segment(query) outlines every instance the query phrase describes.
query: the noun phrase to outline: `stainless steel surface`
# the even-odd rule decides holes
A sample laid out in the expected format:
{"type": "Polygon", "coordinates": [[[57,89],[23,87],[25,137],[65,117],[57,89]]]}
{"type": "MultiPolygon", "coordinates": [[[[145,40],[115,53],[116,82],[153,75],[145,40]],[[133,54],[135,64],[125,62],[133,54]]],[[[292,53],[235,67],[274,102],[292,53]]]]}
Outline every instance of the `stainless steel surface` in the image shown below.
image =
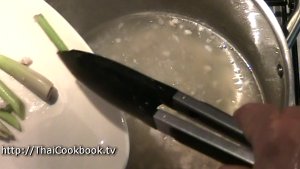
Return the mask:
{"type": "Polygon", "coordinates": [[[287,29],[289,32],[289,34],[287,38],[288,46],[291,48],[292,47],[294,43],[297,38],[298,34],[300,30],[300,3],[297,3],[297,5],[294,12],[292,17],[290,19],[287,25],[287,29]]]}
{"type": "Polygon", "coordinates": [[[192,112],[195,114],[200,116],[201,118],[206,119],[207,123],[213,123],[222,127],[223,129],[228,130],[228,132],[239,137],[243,137],[243,132],[239,127],[235,120],[231,116],[217,108],[208,104],[204,102],[202,102],[181,92],[177,92],[173,97],[173,104],[177,106],[181,107],[187,111],[192,112]]]}
{"type": "MultiPolygon", "coordinates": [[[[279,62],[280,66],[282,63],[285,68],[284,71],[284,76],[288,76],[284,81],[285,90],[286,92],[284,97],[282,98],[288,99],[288,100],[285,105],[295,105],[295,96],[294,75],[294,71],[289,49],[286,43],[286,39],[279,24],[274,15],[270,9],[264,1],[256,0],[253,1],[260,7],[263,12],[262,13],[266,16],[269,23],[272,29],[279,44],[278,43],[281,52],[280,52],[283,58],[283,64],[280,60],[279,62]]],[[[275,94],[270,93],[270,97],[275,94]]],[[[268,38],[264,39],[268,41],[268,38]]],[[[278,53],[278,51],[275,52],[278,53]]]]}
{"type": "MultiPolygon", "coordinates": [[[[84,38],[97,27],[107,21],[129,14],[147,11],[159,11],[175,13],[202,21],[213,27],[238,49],[245,59],[256,76],[267,103],[272,103],[281,107],[294,104],[294,87],[293,70],[286,40],[275,18],[269,8],[263,1],[257,0],[232,0],[228,1],[220,0],[188,0],[190,1],[176,0],[171,1],[165,0],[104,0],[99,1],[93,0],[87,0],[83,1],[77,0],[48,0],[77,30],[84,38]],[[277,70],[278,65],[283,65],[283,78],[279,76],[277,70]]],[[[186,147],[158,132],[148,127],[138,120],[128,116],[128,123],[131,142],[131,150],[130,159],[128,163],[128,169],[141,168],[181,168],[185,169],[204,168],[218,168],[220,163],[200,153],[186,147]]]]}
{"type": "Polygon", "coordinates": [[[221,151],[251,165],[254,165],[254,157],[252,151],[247,147],[229,140],[206,129],[196,125],[187,120],[179,118],[178,116],[174,115],[163,110],[158,110],[154,116],[156,124],[159,130],[164,132],[172,136],[175,131],[178,136],[178,132],[182,132],[185,136],[185,137],[189,137],[196,138],[196,140],[199,140],[199,145],[203,142],[212,147],[216,148],[221,151]]]}

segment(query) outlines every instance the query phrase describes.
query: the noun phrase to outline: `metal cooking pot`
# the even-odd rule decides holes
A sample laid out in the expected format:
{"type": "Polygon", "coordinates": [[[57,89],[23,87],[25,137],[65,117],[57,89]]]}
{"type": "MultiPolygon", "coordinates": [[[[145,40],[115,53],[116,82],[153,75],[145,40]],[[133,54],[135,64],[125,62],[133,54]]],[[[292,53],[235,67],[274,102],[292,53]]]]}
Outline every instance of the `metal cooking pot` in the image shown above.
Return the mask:
{"type": "MultiPolygon", "coordinates": [[[[267,5],[261,0],[174,0],[84,0],[66,0],[62,1],[58,0],[47,0],[68,20],[85,39],[100,25],[125,15],[142,12],[153,11],[174,13],[201,21],[212,27],[237,49],[251,67],[257,78],[266,102],[274,104],[281,108],[286,106],[295,104],[294,73],[293,67],[288,45],[291,46],[298,33],[299,25],[299,5],[297,10],[288,25],[288,29],[290,33],[288,37],[288,43],[275,17],[267,5]]],[[[168,168],[172,168],[170,164],[167,165],[162,163],[173,163],[173,166],[178,166],[178,160],[190,155],[197,156],[197,154],[179,144],[169,140],[166,144],[154,141],[161,135],[149,129],[143,124],[129,117],[128,122],[131,141],[131,153],[134,158],[129,161],[129,168],[168,168]],[[171,160],[165,160],[171,153],[173,157],[171,160]],[[176,155],[174,149],[181,150],[176,155]],[[137,161],[135,158],[143,158],[137,161]],[[153,157],[157,157],[156,159],[152,160],[153,157]],[[167,151],[164,147],[168,147],[167,151]],[[142,160],[144,164],[140,164],[142,160]]],[[[203,168],[216,168],[220,164],[202,155],[198,157],[193,157],[193,162],[195,166],[201,163],[203,168]]],[[[161,142],[166,142],[166,140],[161,140],[161,142]]]]}
{"type": "MultiPolygon", "coordinates": [[[[294,104],[295,97],[294,94],[294,74],[290,55],[286,40],[276,19],[267,5],[262,0],[229,0],[225,1],[221,0],[212,0],[208,1],[202,0],[191,0],[187,1],[179,0],[156,0],[152,1],[144,0],[103,0],[99,1],[91,0],[82,1],[78,0],[72,1],[54,2],[57,9],[63,8],[63,14],[79,32],[83,37],[100,24],[128,14],[149,11],[160,11],[173,13],[183,15],[206,23],[213,28],[235,46],[244,57],[255,73],[265,99],[265,103],[271,103],[282,107],[294,104]]],[[[294,17],[287,28],[292,31],[289,42],[291,43],[297,34],[297,25],[297,17],[294,17]]]]}

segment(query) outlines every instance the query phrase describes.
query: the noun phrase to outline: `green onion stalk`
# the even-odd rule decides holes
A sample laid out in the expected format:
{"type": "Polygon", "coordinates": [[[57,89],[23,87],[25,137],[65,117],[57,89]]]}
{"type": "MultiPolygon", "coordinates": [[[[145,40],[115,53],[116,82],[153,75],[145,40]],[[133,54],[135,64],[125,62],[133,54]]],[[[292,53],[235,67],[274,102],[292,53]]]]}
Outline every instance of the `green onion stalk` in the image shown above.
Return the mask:
{"type": "Polygon", "coordinates": [[[37,14],[39,15],[35,15],[34,17],[37,22],[49,38],[52,42],[57,48],[60,51],[67,51],[69,50],[65,44],[61,39],[56,32],[49,23],[46,19],[42,14],[37,14]]]}
{"type": "MultiPolygon", "coordinates": [[[[39,97],[46,102],[50,104],[54,104],[58,98],[58,94],[57,90],[54,86],[53,83],[39,73],[13,60],[6,56],[0,55],[0,68],[5,72],[10,75],[34,93],[39,97]]],[[[6,108],[0,109],[0,117],[3,121],[20,131],[22,130],[21,125],[18,120],[13,114],[16,114],[21,120],[25,119],[25,107],[22,101],[18,98],[16,94],[12,91],[0,80],[0,96],[8,105],[6,108]]],[[[34,15],[34,18],[57,48],[60,51],[66,51],[69,49],[67,47],[48,22],[42,14],[34,15]]],[[[10,140],[15,138],[11,131],[0,121],[0,139],[6,140],[10,140]]]]}
{"type": "Polygon", "coordinates": [[[10,75],[34,93],[43,100],[48,103],[51,104],[55,103],[58,97],[58,93],[52,82],[39,73],[31,69],[30,68],[15,61],[14,60],[2,55],[0,55],[0,69],[1,69],[10,75]]]}

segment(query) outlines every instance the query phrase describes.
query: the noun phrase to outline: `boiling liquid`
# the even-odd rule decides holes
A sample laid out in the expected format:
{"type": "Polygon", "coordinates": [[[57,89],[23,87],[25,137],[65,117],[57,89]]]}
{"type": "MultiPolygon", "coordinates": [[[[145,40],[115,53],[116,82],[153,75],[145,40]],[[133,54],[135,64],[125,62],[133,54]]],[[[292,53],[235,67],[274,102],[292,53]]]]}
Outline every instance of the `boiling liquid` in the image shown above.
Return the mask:
{"type": "Polygon", "coordinates": [[[206,102],[219,108],[227,113],[231,114],[238,108],[244,104],[250,102],[263,102],[263,98],[253,73],[248,65],[242,58],[238,51],[223,38],[203,24],[192,21],[180,16],[163,13],[140,13],[138,14],[128,15],[100,26],[92,33],[88,37],[91,47],[95,52],[124,64],[136,70],[174,87],[198,99],[206,102]]]}

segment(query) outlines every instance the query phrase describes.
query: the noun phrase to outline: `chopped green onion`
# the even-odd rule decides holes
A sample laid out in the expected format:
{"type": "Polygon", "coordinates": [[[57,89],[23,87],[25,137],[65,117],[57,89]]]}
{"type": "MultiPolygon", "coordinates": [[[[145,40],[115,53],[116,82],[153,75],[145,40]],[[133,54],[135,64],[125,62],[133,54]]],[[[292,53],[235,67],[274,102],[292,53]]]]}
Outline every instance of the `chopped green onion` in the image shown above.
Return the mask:
{"type": "Polygon", "coordinates": [[[0,111],[0,119],[1,119],[13,127],[20,131],[22,131],[21,125],[16,117],[11,113],[3,111],[0,111]]]}
{"type": "Polygon", "coordinates": [[[58,93],[52,82],[37,72],[9,58],[2,55],[0,55],[0,69],[1,69],[12,76],[21,83],[47,103],[51,104],[55,103],[58,97],[58,93]]]}
{"type": "Polygon", "coordinates": [[[6,103],[10,104],[14,111],[16,115],[17,115],[22,119],[26,118],[25,117],[25,110],[24,105],[20,99],[5,85],[1,80],[0,83],[0,96],[6,103]]]}
{"type": "Polygon", "coordinates": [[[68,51],[68,49],[67,47],[55,31],[51,26],[44,16],[41,14],[39,14],[34,16],[35,19],[40,26],[50,39],[52,41],[59,51],[68,51]]]}
{"type": "Polygon", "coordinates": [[[6,140],[8,141],[16,138],[14,136],[9,129],[0,121],[0,139],[6,140]]]}
{"type": "Polygon", "coordinates": [[[11,105],[8,104],[8,105],[3,108],[0,109],[0,111],[11,112],[13,111],[13,107],[12,109],[11,105]]]}

